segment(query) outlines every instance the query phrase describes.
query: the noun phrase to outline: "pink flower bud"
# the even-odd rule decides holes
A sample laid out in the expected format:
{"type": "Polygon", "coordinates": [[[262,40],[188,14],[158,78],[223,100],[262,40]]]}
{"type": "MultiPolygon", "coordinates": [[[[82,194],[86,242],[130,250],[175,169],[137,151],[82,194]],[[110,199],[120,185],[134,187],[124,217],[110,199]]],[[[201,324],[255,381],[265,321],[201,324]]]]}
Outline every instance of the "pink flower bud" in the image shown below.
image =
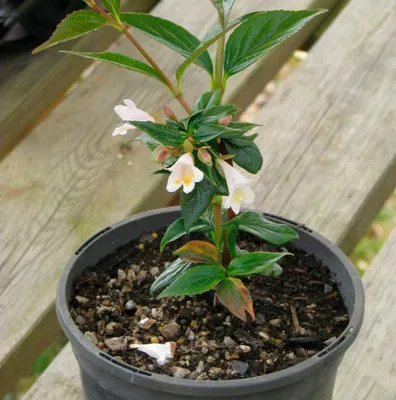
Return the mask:
{"type": "Polygon", "coordinates": [[[167,161],[171,156],[172,155],[172,151],[170,149],[163,145],[159,146],[153,151],[154,158],[157,163],[163,163],[167,161]]]}
{"type": "Polygon", "coordinates": [[[232,116],[226,116],[224,117],[219,120],[219,124],[224,126],[228,126],[232,119],[232,116]]]}
{"type": "Polygon", "coordinates": [[[172,109],[168,108],[170,107],[165,106],[163,109],[163,111],[166,117],[171,120],[177,122],[177,118],[175,114],[172,109]]]}
{"type": "Polygon", "coordinates": [[[212,157],[208,150],[205,148],[201,148],[199,149],[198,150],[198,159],[205,164],[211,166],[213,165],[212,157]]]}

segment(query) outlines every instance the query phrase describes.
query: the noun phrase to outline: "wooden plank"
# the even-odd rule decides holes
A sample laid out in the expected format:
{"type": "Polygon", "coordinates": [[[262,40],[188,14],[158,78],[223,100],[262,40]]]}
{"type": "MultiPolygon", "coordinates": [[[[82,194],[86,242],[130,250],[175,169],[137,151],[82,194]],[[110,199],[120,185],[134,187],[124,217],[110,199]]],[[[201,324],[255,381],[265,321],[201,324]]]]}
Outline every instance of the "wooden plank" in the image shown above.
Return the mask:
{"type": "Polygon", "coordinates": [[[358,339],[346,356],[338,372],[335,395],[334,400],[348,399],[352,392],[354,399],[377,400],[396,400],[396,349],[394,342],[396,335],[396,275],[394,271],[396,263],[396,228],[390,236],[366,273],[364,277],[366,296],[366,306],[364,323],[358,339]]]}
{"type": "Polygon", "coordinates": [[[25,396],[23,396],[23,400],[30,399],[35,399],[40,400],[44,399],[49,400],[57,400],[63,398],[69,400],[79,400],[83,399],[83,394],[81,389],[81,385],[79,373],[79,367],[71,348],[70,344],[68,344],[55,359],[50,366],[33,386],[25,396]]]}
{"type": "MultiPolygon", "coordinates": [[[[79,77],[83,70],[92,63],[89,59],[77,59],[59,54],[59,48],[55,48],[36,55],[28,53],[0,53],[0,92],[1,96],[0,119],[1,132],[0,139],[0,160],[23,137],[33,125],[37,124],[37,120],[49,111],[79,77]]],[[[62,45],[63,49],[72,49],[78,51],[103,51],[118,38],[120,32],[108,27],[106,27],[77,41],[62,45]]],[[[124,2],[123,9],[129,11],[144,12],[149,11],[159,0],[129,0],[124,2]]]]}
{"type": "Polygon", "coordinates": [[[264,166],[255,187],[257,196],[256,205],[267,211],[307,224],[340,245],[347,253],[353,248],[396,185],[396,146],[394,96],[396,89],[396,71],[394,67],[396,48],[391,42],[396,33],[395,6],[394,0],[382,0],[374,3],[370,0],[354,0],[346,7],[326,33],[317,43],[301,67],[266,106],[257,122],[263,125],[257,143],[263,152],[264,166]]]}
{"type": "MultiPolygon", "coordinates": [[[[15,376],[49,343],[46,338],[57,333],[58,326],[46,314],[53,312],[55,285],[61,269],[70,254],[94,231],[133,212],[167,204],[170,198],[162,188],[162,178],[149,176],[155,166],[148,160],[147,151],[137,144],[125,151],[122,159],[117,158],[124,139],[112,138],[110,132],[119,122],[111,109],[126,97],[133,97],[139,106],[153,112],[168,103],[178,111],[176,103],[169,103],[169,93],[158,84],[108,65],[101,65],[84,81],[0,164],[0,220],[2,224],[0,235],[0,307],[2,326],[0,330],[0,387],[9,386],[15,376]],[[28,359],[24,350],[27,346],[31,349],[28,359]],[[42,346],[32,346],[38,342],[42,346]]],[[[200,0],[192,4],[179,0],[166,0],[155,9],[155,14],[172,19],[189,27],[192,32],[201,36],[215,24],[216,16],[208,0],[200,0]]],[[[258,9],[282,7],[293,9],[310,7],[311,0],[299,0],[271,1],[255,0],[248,3],[239,1],[235,8],[235,15],[258,9]]],[[[141,35],[137,35],[163,65],[166,71],[173,75],[181,59],[141,35]]],[[[188,75],[185,90],[191,101],[209,85],[207,76],[198,69],[193,69],[188,75]]],[[[230,93],[237,94],[254,71],[250,70],[238,78],[229,82],[230,93]]],[[[118,50],[137,56],[129,44],[121,39],[118,50]]],[[[286,52],[288,57],[293,48],[288,44],[278,50],[279,54],[286,52]]],[[[300,36],[300,42],[294,42],[295,47],[305,38],[300,36]]],[[[322,4],[332,5],[328,0],[322,4]]],[[[305,37],[311,32],[306,29],[305,37]]]]}
{"type": "MultiPolygon", "coordinates": [[[[362,218],[370,199],[376,197],[375,189],[382,197],[388,186],[394,185],[396,174],[389,174],[395,167],[396,138],[393,129],[395,115],[391,98],[396,89],[396,72],[394,68],[395,48],[389,44],[395,33],[396,27],[391,18],[393,0],[378,0],[374,6],[371,0],[353,0],[313,50],[305,63],[263,111],[259,119],[264,125],[266,131],[261,134],[260,144],[265,156],[265,168],[256,186],[259,193],[256,205],[266,211],[281,213],[314,227],[339,244],[347,246],[348,233],[353,227],[350,222],[362,218]],[[387,179],[392,183],[377,185],[387,179]],[[375,135],[371,134],[375,127],[375,135]]],[[[24,399],[29,400],[38,400],[51,388],[59,399],[64,393],[63,389],[54,381],[53,376],[63,374],[58,365],[69,365],[73,357],[69,346],[56,363],[48,369],[24,399]]],[[[81,399],[81,391],[69,400],[81,399]]]]}

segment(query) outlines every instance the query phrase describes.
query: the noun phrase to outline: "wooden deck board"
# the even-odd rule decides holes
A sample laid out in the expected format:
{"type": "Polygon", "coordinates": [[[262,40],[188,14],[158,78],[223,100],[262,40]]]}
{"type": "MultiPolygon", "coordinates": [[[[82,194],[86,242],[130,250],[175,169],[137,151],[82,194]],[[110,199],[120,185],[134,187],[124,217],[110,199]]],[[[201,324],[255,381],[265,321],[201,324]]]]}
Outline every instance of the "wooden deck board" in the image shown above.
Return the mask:
{"type": "Polygon", "coordinates": [[[396,348],[395,344],[396,330],[396,290],[396,275],[394,271],[396,264],[396,229],[395,229],[375,259],[364,277],[366,296],[366,307],[364,324],[357,340],[344,359],[338,373],[335,394],[335,400],[349,399],[349,394],[353,393],[354,399],[375,400],[396,400],[396,348]]]}
{"type": "MultiPolygon", "coordinates": [[[[2,325],[0,329],[0,392],[10,386],[17,375],[26,369],[59,329],[53,316],[56,280],[68,257],[90,234],[108,224],[123,218],[131,212],[165,205],[170,198],[162,188],[162,178],[149,176],[155,167],[142,145],[135,144],[119,159],[121,145],[125,139],[111,137],[112,130],[120,121],[111,109],[129,96],[142,108],[154,113],[167,103],[179,110],[175,102],[170,102],[168,92],[157,83],[108,65],[99,65],[94,72],[66,97],[64,101],[0,163],[0,220],[2,224],[0,235],[0,309],[2,325]]],[[[208,0],[200,0],[192,4],[179,0],[165,0],[155,10],[155,14],[170,18],[189,27],[192,32],[200,37],[215,24],[216,16],[208,0]]],[[[238,2],[235,8],[235,15],[258,9],[279,7],[295,9],[310,7],[311,0],[262,1],[253,0],[248,3],[238,2]]],[[[153,53],[168,73],[174,73],[181,59],[152,41],[136,34],[153,53]]],[[[209,88],[209,78],[197,69],[192,69],[187,76],[185,90],[190,101],[200,94],[205,85],[209,88]]],[[[278,60],[273,57],[262,61],[261,68],[271,62],[271,68],[279,64],[315,29],[312,24],[304,35],[280,48],[278,60]]],[[[230,93],[234,96],[245,89],[244,82],[251,80],[257,69],[247,71],[229,83],[230,93]]],[[[119,51],[138,57],[128,42],[120,40],[119,51]]],[[[336,4],[338,0],[315,1],[316,6],[336,4]]],[[[256,82],[256,91],[266,82],[256,82]]],[[[256,92],[250,91],[250,101],[256,92]]],[[[244,101],[249,100],[245,91],[244,101]]]]}
{"type": "MultiPolygon", "coordinates": [[[[109,45],[115,41],[119,34],[115,29],[106,27],[77,41],[70,42],[61,46],[33,56],[29,52],[15,53],[0,53],[0,131],[0,160],[24,136],[33,125],[61,100],[62,96],[79,77],[83,70],[90,65],[92,61],[83,58],[75,59],[59,54],[59,48],[72,49],[76,51],[104,51],[109,45]]],[[[159,0],[128,0],[123,2],[123,10],[142,12],[149,11],[159,0]]]]}
{"type": "Polygon", "coordinates": [[[394,96],[396,89],[396,49],[392,41],[396,34],[396,6],[393,0],[381,0],[375,4],[370,0],[352,0],[321,39],[316,44],[301,67],[266,106],[257,122],[263,124],[257,143],[262,150],[264,158],[264,165],[257,183],[257,205],[262,209],[306,224],[341,245],[346,252],[351,251],[396,185],[396,142],[394,96]]]}
{"type": "MultiPolygon", "coordinates": [[[[394,133],[395,113],[391,98],[396,89],[396,79],[394,65],[396,50],[390,43],[395,34],[396,25],[392,19],[394,9],[393,0],[378,0],[374,5],[371,0],[352,0],[330,29],[314,48],[306,61],[284,87],[264,109],[259,119],[266,129],[260,135],[259,143],[265,158],[265,166],[256,185],[258,193],[257,206],[266,211],[283,214],[315,228],[343,247],[348,248],[352,247],[351,232],[364,228],[382,200],[395,185],[395,160],[396,138],[394,133]]],[[[60,366],[75,363],[69,345],[27,395],[24,400],[38,400],[51,388],[59,398],[65,393],[52,377],[62,373],[60,366]]],[[[70,400],[81,399],[81,392],[76,392],[70,400]]],[[[359,399],[350,393],[341,400],[359,399]]],[[[75,385],[78,380],[77,370],[74,380],[67,383],[75,385]]]]}

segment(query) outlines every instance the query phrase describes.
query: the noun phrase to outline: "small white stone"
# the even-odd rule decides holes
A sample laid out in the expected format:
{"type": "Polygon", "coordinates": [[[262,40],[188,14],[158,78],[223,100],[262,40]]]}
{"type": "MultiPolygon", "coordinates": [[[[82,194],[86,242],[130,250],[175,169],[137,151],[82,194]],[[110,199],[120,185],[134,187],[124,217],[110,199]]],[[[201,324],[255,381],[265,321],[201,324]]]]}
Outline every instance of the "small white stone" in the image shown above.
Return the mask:
{"type": "Polygon", "coordinates": [[[270,340],[270,336],[266,333],[264,332],[260,332],[259,335],[264,341],[268,341],[270,340]]]}
{"type": "Polygon", "coordinates": [[[85,304],[89,303],[90,300],[88,298],[81,296],[78,295],[75,297],[78,303],[79,302],[81,304],[85,304]]]}
{"type": "Polygon", "coordinates": [[[90,340],[95,346],[98,342],[98,340],[96,336],[93,332],[85,332],[84,335],[88,340],[90,340]]]}
{"type": "Polygon", "coordinates": [[[249,353],[251,351],[251,347],[244,345],[240,345],[239,347],[242,351],[244,353],[249,353]]]}
{"type": "Polygon", "coordinates": [[[191,371],[185,368],[183,368],[175,366],[176,367],[172,367],[171,370],[173,377],[178,378],[184,378],[191,373],[191,371]]]}
{"type": "Polygon", "coordinates": [[[231,338],[227,336],[225,337],[224,338],[224,345],[228,347],[236,347],[238,344],[231,338]]]}
{"type": "Polygon", "coordinates": [[[277,327],[279,327],[281,325],[282,321],[281,319],[272,319],[274,320],[270,320],[269,322],[272,326],[277,327]]]}
{"type": "Polygon", "coordinates": [[[139,326],[143,329],[147,330],[149,329],[154,325],[156,321],[147,317],[141,320],[140,319],[139,326]]]}
{"type": "Polygon", "coordinates": [[[196,370],[199,374],[200,373],[204,372],[205,368],[205,365],[203,361],[201,361],[203,360],[199,361],[198,366],[197,364],[196,370]]]}

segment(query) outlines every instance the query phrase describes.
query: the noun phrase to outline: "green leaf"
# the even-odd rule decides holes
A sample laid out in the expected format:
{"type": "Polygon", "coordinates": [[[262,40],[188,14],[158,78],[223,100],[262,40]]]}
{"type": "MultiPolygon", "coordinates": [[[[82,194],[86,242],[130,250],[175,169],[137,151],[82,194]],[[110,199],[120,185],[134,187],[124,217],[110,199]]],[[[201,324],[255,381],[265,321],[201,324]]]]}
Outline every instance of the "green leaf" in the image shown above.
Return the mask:
{"type": "Polygon", "coordinates": [[[80,56],[86,58],[104,62],[118,66],[132,71],[141,73],[154,78],[162,82],[163,81],[160,75],[150,66],[140,61],[118,53],[107,52],[95,53],[84,52],[70,51],[61,51],[61,52],[74,55],[80,56]]]}
{"type": "Polygon", "coordinates": [[[216,264],[220,262],[220,255],[218,251],[214,245],[208,242],[199,240],[195,240],[187,243],[182,247],[175,251],[174,254],[178,256],[185,261],[197,264],[216,264]]]}
{"type": "Polygon", "coordinates": [[[119,16],[120,6],[120,0],[102,0],[102,2],[105,7],[112,15],[112,16],[117,18],[119,16]]]}
{"type": "Polygon", "coordinates": [[[152,173],[152,175],[169,175],[172,173],[169,170],[165,169],[159,169],[161,170],[157,170],[152,173]]]}
{"type": "MultiPolygon", "coordinates": [[[[147,35],[175,51],[187,59],[193,53],[200,44],[200,40],[193,35],[184,28],[168,20],[157,17],[149,14],[139,13],[121,13],[120,16],[121,20],[127,24],[147,34],[147,35]]],[[[213,75],[213,65],[208,51],[204,51],[193,61],[204,69],[210,74],[213,75]]]]}
{"type": "Polygon", "coordinates": [[[197,184],[193,192],[187,194],[181,191],[180,196],[181,207],[185,225],[185,229],[189,232],[196,222],[206,210],[209,206],[214,195],[216,191],[215,186],[205,179],[197,184]]]}
{"type": "Polygon", "coordinates": [[[227,138],[241,137],[242,136],[246,133],[255,128],[261,126],[261,125],[251,123],[243,122],[230,122],[230,124],[226,127],[228,131],[224,132],[224,133],[222,137],[227,138]]]}
{"type": "Polygon", "coordinates": [[[278,264],[276,263],[262,273],[262,275],[267,276],[272,276],[276,278],[280,276],[283,272],[283,268],[278,264]]]}
{"type": "Polygon", "coordinates": [[[175,296],[186,295],[197,295],[208,291],[212,289],[225,278],[226,269],[219,265],[199,265],[189,269],[185,272],[163,292],[158,297],[158,299],[175,296]]]}
{"type": "Polygon", "coordinates": [[[250,212],[245,212],[235,217],[224,225],[223,223],[223,228],[226,230],[236,229],[250,233],[274,245],[281,245],[291,240],[298,238],[298,234],[293,228],[286,224],[281,224],[273,222],[265,218],[260,213],[248,211],[250,212]]]}
{"type": "Polygon", "coordinates": [[[177,129],[171,126],[167,125],[159,124],[149,121],[125,121],[128,123],[138,128],[150,136],[157,141],[167,146],[174,147],[178,147],[184,144],[187,135],[181,132],[177,129]]]}
{"type": "Polygon", "coordinates": [[[237,238],[237,234],[238,232],[236,228],[232,228],[228,231],[227,235],[227,239],[228,247],[230,253],[232,257],[237,257],[243,254],[247,254],[248,252],[244,250],[241,250],[237,244],[236,240],[237,238]]]}
{"type": "Polygon", "coordinates": [[[224,105],[213,106],[200,111],[194,113],[185,120],[187,124],[189,130],[196,129],[204,125],[210,124],[214,122],[218,122],[222,117],[226,116],[233,115],[239,111],[233,104],[228,104],[224,105]]]}
{"type": "Polygon", "coordinates": [[[253,302],[249,291],[244,285],[240,279],[232,278],[227,278],[220,283],[216,291],[216,294],[219,300],[224,306],[230,310],[230,312],[245,322],[247,321],[246,312],[250,314],[253,320],[255,320],[255,315],[253,306],[253,302]]]}
{"type": "Polygon", "coordinates": [[[164,289],[170,285],[182,275],[186,271],[194,265],[184,261],[178,258],[166,269],[162,273],[159,277],[155,280],[150,289],[150,294],[152,295],[164,289]]]}
{"type": "Polygon", "coordinates": [[[322,10],[282,11],[273,11],[263,12],[257,15],[240,25],[231,35],[226,46],[224,67],[225,75],[225,79],[245,69],[267,53],[273,48],[294,34],[308,22],[316,16],[326,11],[322,10]]]}
{"type": "Polygon", "coordinates": [[[233,144],[234,146],[239,147],[246,147],[251,145],[258,136],[258,134],[251,134],[253,135],[246,136],[242,136],[229,139],[229,142],[233,144]]]}
{"type": "MultiPolygon", "coordinates": [[[[160,251],[163,251],[167,244],[174,241],[187,234],[185,227],[184,220],[183,218],[179,218],[169,226],[162,239],[160,247],[160,251]]],[[[190,232],[209,232],[213,228],[207,220],[203,218],[199,218],[195,224],[194,224],[190,230],[190,232]]]]}
{"type": "Polygon", "coordinates": [[[226,132],[226,127],[219,125],[212,124],[210,125],[203,125],[198,128],[194,133],[193,135],[194,139],[197,143],[205,143],[210,141],[222,135],[226,132]]]}
{"type": "Polygon", "coordinates": [[[283,252],[284,253],[260,252],[255,252],[253,253],[243,254],[232,260],[229,266],[228,271],[229,276],[245,276],[255,274],[262,274],[264,273],[282,258],[287,255],[292,255],[291,253],[283,252]]]}
{"type": "Polygon", "coordinates": [[[161,143],[156,140],[146,133],[142,133],[140,136],[133,140],[134,141],[139,141],[143,142],[150,151],[154,151],[157,147],[161,145],[161,143]]]}
{"type": "Polygon", "coordinates": [[[251,143],[257,136],[257,134],[245,137],[243,135],[248,131],[252,129],[258,125],[252,124],[248,124],[248,127],[239,127],[239,123],[231,123],[227,126],[216,124],[202,125],[195,131],[193,136],[196,141],[200,143],[204,143],[219,137],[227,139],[232,143],[236,143],[236,146],[243,147],[251,143]]]}
{"type": "Polygon", "coordinates": [[[242,168],[249,172],[253,174],[257,174],[262,167],[263,163],[263,159],[261,153],[259,149],[255,143],[251,143],[242,147],[237,146],[230,140],[224,140],[224,143],[229,154],[234,155],[233,161],[242,168]]]}
{"type": "Polygon", "coordinates": [[[194,105],[193,109],[193,113],[215,106],[220,105],[221,103],[222,96],[220,90],[219,91],[218,89],[213,91],[207,92],[201,95],[197,100],[194,105]]]}
{"type": "Polygon", "coordinates": [[[97,29],[107,23],[107,19],[97,12],[86,10],[81,11],[77,11],[69,15],[60,22],[51,38],[34,50],[33,49],[33,54],[37,53],[53,46],[59,43],[68,41],[79,37],[97,29]]]}
{"type": "Polygon", "coordinates": [[[192,63],[196,62],[196,59],[206,52],[208,48],[219,40],[223,35],[231,30],[244,21],[248,20],[255,15],[259,13],[254,12],[253,13],[247,14],[232,21],[228,24],[226,29],[223,30],[222,28],[217,26],[207,34],[203,40],[195,50],[191,54],[186,60],[183,64],[181,64],[176,73],[177,81],[180,89],[183,76],[186,70],[192,63]]]}
{"type": "Polygon", "coordinates": [[[218,11],[219,13],[221,23],[223,27],[227,25],[232,7],[233,7],[235,0],[211,0],[211,1],[218,11]]]}

